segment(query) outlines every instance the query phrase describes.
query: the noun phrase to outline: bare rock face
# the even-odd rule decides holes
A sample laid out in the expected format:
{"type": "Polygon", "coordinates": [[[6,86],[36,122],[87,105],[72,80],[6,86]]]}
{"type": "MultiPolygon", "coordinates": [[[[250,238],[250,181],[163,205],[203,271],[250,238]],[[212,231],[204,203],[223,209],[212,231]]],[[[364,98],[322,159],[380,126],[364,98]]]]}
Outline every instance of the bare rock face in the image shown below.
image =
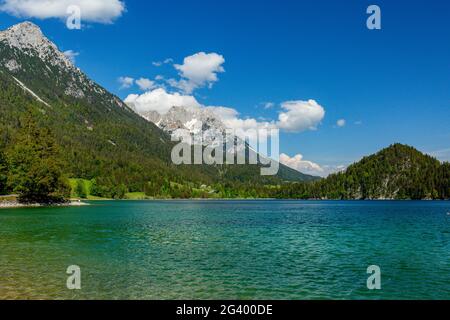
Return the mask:
{"type": "Polygon", "coordinates": [[[14,59],[10,59],[12,60],[9,60],[4,64],[5,66],[9,71],[14,73],[14,72],[19,70],[21,69],[21,65],[14,59]]]}
{"type": "Polygon", "coordinates": [[[91,80],[51,41],[46,37],[38,26],[30,22],[23,22],[0,32],[0,70],[10,74],[24,87],[33,92],[35,96],[50,95],[57,99],[64,95],[69,102],[73,99],[81,100],[89,104],[100,104],[111,111],[117,107],[132,112],[122,101],[91,80]],[[40,87],[52,87],[51,92],[39,92],[38,84],[47,84],[40,87]]]}
{"type": "MultiPolygon", "coordinates": [[[[148,121],[153,123],[174,137],[178,138],[186,136],[186,132],[189,132],[193,139],[193,144],[202,144],[207,145],[212,143],[218,137],[224,136],[226,129],[226,127],[222,121],[210,110],[203,108],[197,108],[178,106],[174,106],[165,114],[160,114],[156,111],[138,112],[136,109],[135,111],[148,121]]],[[[135,107],[130,104],[131,109],[135,107]]]]}
{"type": "Polygon", "coordinates": [[[53,66],[57,66],[70,69],[75,68],[71,62],[63,53],[58,50],[57,46],[44,36],[40,28],[36,25],[30,22],[24,22],[13,26],[4,31],[0,31],[0,41],[4,41],[11,47],[16,48],[28,55],[36,55],[41,59],[49,63],[53,66]]]}

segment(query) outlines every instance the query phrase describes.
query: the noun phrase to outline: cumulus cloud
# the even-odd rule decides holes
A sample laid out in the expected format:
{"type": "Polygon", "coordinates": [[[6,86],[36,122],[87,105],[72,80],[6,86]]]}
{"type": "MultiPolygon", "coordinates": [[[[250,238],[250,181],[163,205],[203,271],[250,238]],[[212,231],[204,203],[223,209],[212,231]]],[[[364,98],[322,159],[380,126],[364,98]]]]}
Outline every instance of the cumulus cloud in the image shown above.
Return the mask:
{"type": "Polygon", "coordinates": [[[341,128],[346,126],[346,120],[344,119],[339,119],[336,123],[337,126],[341,128]]]}
{"type": "Polygon", "coordinates": [[[288,101],[281,104],[281,106],[284,111],[279,114],[279,118],[277,125],[279,128],[289,132],[301,132],[307,130],[316,130],[317,126],[321,122],[325,115],[325,109],[314,100],[304,101],[296,100],[298,101],[288,101]]]}
{"type": "Polygon", "coordinates": [[[224,107],[219,107],[215,106],[217,107],[204,107],[209,111],[210,111],[216,115],[217,117],[223,121],[229,121],[234,119],[238,117],[240,113],[236,110],[232,108],[224,107]]]}
{"type": "Polygon", "coordinates": [[[219,107],[216,106],[212,107],[206,107],[206,109],[210,111],[219,119],[220,119],[227,129],[232,129],[237,136],[243,139],[249,139],[249,144],[255,147],[257,143],[258,135],[259,134],[261,138],[266,138],[271,134],[270,131],[272,129],[277,129],[277,128],[274,122],[264,121],[259,121],[253,118],[241,118],[239,112],[233,108],[223,107],[219,107]],[[260,130],[262,129],[266,129],[266,132],[260,130]]]}
{"type": "Polygon", "coordinates": [[[68,50],[64,52],[64,54],[74,65],[76,62],[76,57],[79,56],[79,52],[76,52],[72,50],[68,50]]]}
{"type": "Polygon", "coordinates": [[[146,78],[141,78],[137,80],[136,79],[136,83],[141,90],[144,91],[148,91],[156,87],[156,86],[155,82],[146,78]]]}
{"type": "Polygon", "coordinates": [[[125,5],[123,1],[117,0],[2,0],[0,3],[0,10],[14,16],[22,18],[36,18],[41,19],[56,18],[63,19],[69,16],[67,12],[67,8],[74,5],[80,7],[82,21],[107,24],[111,23],[125,12],[125,5]]]}
{"type": "Polygon", "coordinates": [[[179,80],[171,79],[168,82],[170,85],[181,90],[187,94],[192,93],[195,89],[207,86],[211,88],[214,83],[218,81],[218,73],[223,73],[225,71],[222,65],[226,62],[223,56],[216,53],[210,53],[200,52],[190,56],[186,57],[181,65],[177,64],[173,65],[178,72],[182,79],[179,80]]]}
{"type": "Polygon", "coordinates": [[[120,77],[119,76],[118,81],[121,85],[120,89],[126,89],[131,87],[132,86],[133,86],[135,80],[133,78],[129,77],[120,77]]]}
{"type": "Polygon", "coordinates": [[[293,157],[291,157],[283,153],[280,156],[280,163],[281,163],[293,169],[301,172],[307,174],[318,176],[324,176],[325,171],[320,165],[310,161],[305,160],[302,154],[298,154],[293,157]]]}
{"type": "Polygon", "coordinates": [[[322,166],[318,164],[311,161],[305,160],[303,155],[298,154],[292,157],[284,153],[280,155],[280,163],[281,163],[293,169],[303,173],[315,176],[326,177],[331,174],[343,171],[347,168],[343,165],[333,166],[335,165],[324,165],[322,166]]]}
{"type": "Polygon", "coordinates": [[[163,88],[159,88],[152,91],[149,91],[141,95],[131,94],[125,99],[125,103],[132,107],[135,110],[140,113],[142,112],[155,111],[163,115],[167,113],[172,107],[176,106],[180,106],[190,108],[200,108],[202,105],[192,96],[183,95],[179,93],[170,93],[166,92],[163,88]]]}

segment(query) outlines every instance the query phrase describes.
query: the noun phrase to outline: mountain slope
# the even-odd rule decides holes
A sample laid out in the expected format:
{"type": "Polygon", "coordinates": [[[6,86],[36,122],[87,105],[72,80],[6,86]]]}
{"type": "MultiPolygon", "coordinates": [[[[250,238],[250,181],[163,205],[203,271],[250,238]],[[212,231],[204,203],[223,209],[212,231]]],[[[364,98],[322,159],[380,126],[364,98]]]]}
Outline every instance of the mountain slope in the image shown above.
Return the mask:
{"type": "MultiPolygon", "coordinates": [[[[47,39],[35,24],[24,22],[0,33],[0,147],[8,147],[19,126],[19,120],[26,112],[31,112],[38,123],[51,129],[63,150],[68,176],[87,179],[96,179],[97,184],[105,190],[105,195],[112,195],[118,187],[131,192],[144,190],[150,182],[161,189],[165,186],[170,189],[171,183],[195,185],[207,184],[211,185],[226,181],[244,183],[278,183],[282,180],[278,177],[261,177],[259,166],[229,166],[225,168],[209,166],[176,166],[172,164],[170,156],[173,145],[169,135],[152,123],[147,121],[133,111],[118,98],[91,80],[65,57],[52,42],[47,39]]],[[[292,174],[290,178],[299,180],[304,177],[300,173],[292,174]]]]}
{"type": "Polygon", "coordinates": [[[138,117],[116,97],[90,80],[78,69],[47,39],[43,35],[38,27],[30,23],[22,23],[0,33],[0,75],[2,85],[0,95],[0,111],[2,131],[6,144],[17,127],[20,115],[31,110],[39,123],[51,128],[64,148],[66,157],[69,164],[68,173],[72,176],[92,178],[98,175],[100,169],[103,176],[112,177],[111,184],[123,179],[118,177],[123,166],[119,161],[130,161],[126,175],[133,174],[132,166],[139,163],[162,169],[169,163],[170,138],[154,126],[150,125],[138,117]],[[111,160],[111,154],[118,158],[111,160]]]}
{"type": "Polygon", "coordinates": [[[409,146],[400,144],[395,144],[352,165],[344,172],[332,175],[325,179],[309,185],[303,184],[287,186],[280,192],[280,197],[297,198],[348,199],[450,199],[450,163],[441,163],[437,160],[409,146]]]}

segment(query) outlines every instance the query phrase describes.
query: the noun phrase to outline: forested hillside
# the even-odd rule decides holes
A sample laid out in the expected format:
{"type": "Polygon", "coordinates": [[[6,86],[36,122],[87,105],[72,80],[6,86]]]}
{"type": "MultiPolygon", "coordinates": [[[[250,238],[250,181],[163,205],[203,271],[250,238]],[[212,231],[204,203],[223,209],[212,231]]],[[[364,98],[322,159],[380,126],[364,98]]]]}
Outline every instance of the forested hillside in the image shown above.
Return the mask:
{"type": "Polygon", "coordinates": [[[442,163],[437,160],[420,152],[412,147],[400,144],[395,144],[374,155],[364,158],[359,162],[350,166],[346,171],[332,175],[326,179],[310,184],[290,184],[283,187],[278,196],[284,198],[306,198],[329,199],[450,199],[450,163],[442,163]]]}

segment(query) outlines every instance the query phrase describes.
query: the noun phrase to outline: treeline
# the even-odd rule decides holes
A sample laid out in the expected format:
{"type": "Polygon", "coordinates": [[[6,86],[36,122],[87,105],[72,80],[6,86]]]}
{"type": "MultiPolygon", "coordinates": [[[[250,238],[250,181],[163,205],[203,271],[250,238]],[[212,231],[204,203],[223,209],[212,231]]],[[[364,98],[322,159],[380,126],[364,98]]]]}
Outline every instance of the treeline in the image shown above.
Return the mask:
{"type": "MultiPolygon", "coordinates": [[[[21,119],[18,130],[9,140],[8,144],[0,144],[0,195],[17,194],[20,201],[30,203],[56,203],[66,201],[71,194],[81,198],[95,197],[114,199],[124,199],[128,193],[143,193],[146,198],[159,199],[225,198],[230,199],[267,198],[290,199],[414,199],[450,199],[450,163],[443,163],[408,146],[396,144],[351,166],[345,171],[318,181],[295,183],[274,183],[270,179],[264,184],[248,176],[244,179],[240,172],[250,172],[237,166],[230,166],[221,170],[230,170],[234,179],[223,179],[219,182],[201,178],[194,175],[189,179],[172,171],[155,169],[142,175],[141,168],[129,165],[124,158],[114,164],[113,170],[109,171],[101,161],[93,161],[99,166],[93,170],[98,172],[98,176],[82,175],[83,181],[89,181],[89,188],[79,179],[73,187],[69,185],[68,177],[81,178],[68,173],[67,169],[83,161],[83,154],[76,154],[78,161],[70,166],[67,161],[67,155],[62,152],[51,130],[44,126],[39,126],[31,112],[21,119]]],[[[258,168],[254,168],[255,174],[259,173],[258,168]]]]}
{"type": "Polygon", "coordinates": [[[141,198],[152,199],[246,199],[271,198],[277,196],[273,191],[278,187],[271,187],[263,185],[259,185],[248,182],[244,183],[238,182],[227,182],[210,185],[194,182],[182,181],[176,178],[172,180],[166,177],[155,175],[143,185],[142,189],[133,190],[124,184],[115,185],[107,179],[101,177],[90,180],[80,179],[74,179],[74,184],[72,187],[72,196],[85,199],[90,197],[112,199],[127,199],[128,194],[133,193],[138,193],[143,194],[141,198]]]}

